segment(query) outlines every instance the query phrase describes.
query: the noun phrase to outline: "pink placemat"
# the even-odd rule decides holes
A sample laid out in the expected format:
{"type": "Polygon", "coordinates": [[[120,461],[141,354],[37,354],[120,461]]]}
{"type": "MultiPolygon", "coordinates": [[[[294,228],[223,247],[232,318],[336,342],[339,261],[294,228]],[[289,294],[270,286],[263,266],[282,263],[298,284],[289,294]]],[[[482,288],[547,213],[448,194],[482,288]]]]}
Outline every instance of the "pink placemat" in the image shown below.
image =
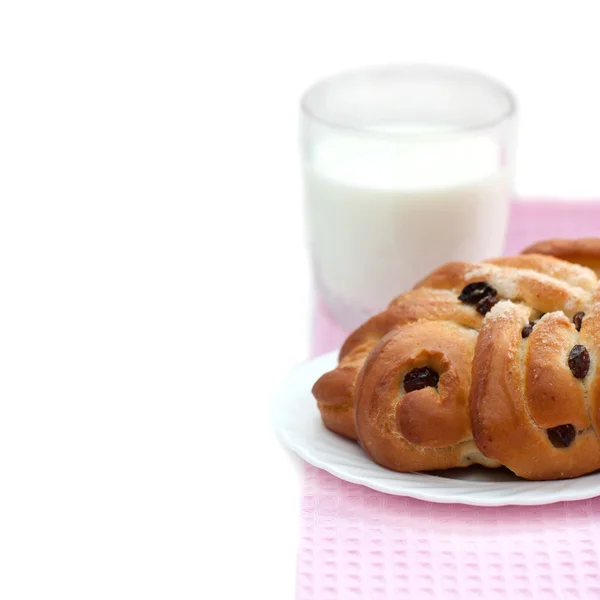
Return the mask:
{"type": "MultiPolygon", "coordinates": [[[[600,599],[600,499],[533,507],[480,508],[455,504],[443,505],[384,494],[343,481],[307,464],[304,471],[297,591],[298,600],[348,600],[362,598],[370,600],[473,599],[600,599]]],[[[505,252],[516,253],[530,243],[542,238],[600,236],[600,201],[572,202],[514,202],[505,252]]],[[[317,355],[338,347],[347,334],[335,326],[320,307],[315,313],[313,353],[317,355]]]]}

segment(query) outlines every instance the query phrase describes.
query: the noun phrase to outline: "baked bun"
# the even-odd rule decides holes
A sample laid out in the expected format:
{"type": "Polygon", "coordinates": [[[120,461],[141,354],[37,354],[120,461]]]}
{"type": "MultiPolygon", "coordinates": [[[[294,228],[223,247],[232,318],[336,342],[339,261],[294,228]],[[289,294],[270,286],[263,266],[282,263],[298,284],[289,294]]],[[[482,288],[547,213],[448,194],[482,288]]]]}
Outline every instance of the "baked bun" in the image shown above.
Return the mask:
{"type": "Polygon", "coordinates": [[[312,388],[325,425],[337,433],[359,441],[374,462],[396,471],[434,470],[476,463],[491,467],[503,465],[527,479],[557,479],[577,476],[600,468],[600,376],[597,372],[600,343],[600,294],[597,275],[590,268],[542,254],[525,254],[473,263],[453,262],[442,266],[352,333],[341,348],[338,367],[320,378],[312,388]]]}

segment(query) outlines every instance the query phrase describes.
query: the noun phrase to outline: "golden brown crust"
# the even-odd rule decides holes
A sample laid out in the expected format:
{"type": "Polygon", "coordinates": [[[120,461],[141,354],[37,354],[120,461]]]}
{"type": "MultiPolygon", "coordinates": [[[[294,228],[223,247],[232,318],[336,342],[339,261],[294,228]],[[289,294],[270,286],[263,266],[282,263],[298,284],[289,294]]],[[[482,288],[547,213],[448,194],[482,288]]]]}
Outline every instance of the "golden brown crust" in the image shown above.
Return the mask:
{"type": "Polygon", "coordinates": [[[442,266],[418,284],[418,287],[451,289],[457,295],[467,284],[478,281],[487,281],[498,291],[499,297],[525,303],[542,313],[563,309],[569,317],[584,309],[589,303],[593,289],[597,283],[597,278],[593,272],[586,267],[549,257],[539,256],[544,265],[534,269],[532,263],[526,268],[511,265],[519,263],[518,258],[488,260],[482,263],[453,262],[442,266]],[[561,274],[561,278],[545,274],[553,271],[561,274]]]}
{"type": "Polygon", "coordinates": [[[317,405],[320,411],[324,424],[332,431],[350,439],[357,439],[354,423],[354,404],[353,400],[355,383],[364,361],[360,360],[341,364],[334,370],[325,374],[317,380],[313,387],[312,392],[317,401],[317,405]]]}
{"type": "Polygon", "coordinates": [[[525,391],[529,414],[539,427],[549,428],[568,423],[572,424],[579,430],[586,428],[590,423],[585,406],[584,391],[580,380],[574,377],[565,359],[571,350],[578,342],[578,337],[574,324],[560,311],[545,314],[538,322],[527,340],[520,340],[518,350],[523,352],[522,363],[525,391]]]}
{"type": "Polygon", "coordinates": [[[588,267],[595,271],[596,274],[600,276],[600,238],[581,238],[577,239],[551,239],[538,242],[529,246],[522,251],[523,255],[532,254],[537,254],[554,256],[569,262],[580,264],[588,267]]]}
{"type": "Polygon", "coordinates": [[[313,386],[312,392],[317,402],[324,424],[333,431],[351,439],[357,439],[354,422],[354,391],[356,380],[366,357],[376,343],[389,331],[398,324],[401,316],[391,312],[384,312],[371,318],[348,338],[341,349],[338,368],[321,376],[313,386]]]}
{"type": "Polygon", "coordinates": [[[471,364],[477,335],[476,331],[445,321],[418,321],[392,331],[379,342],[367,359],[357,384],[355,417],[357,432],[365,450],[376,462],[390,469],[403,471],[441,469],[474,462],[489,462],[478,451],[472,440],[468,406],[468,393],[471,377],[471,364]],[[406,392],[402,383],[405,375],[413,369],[424,366],[433,367],[439,374],[438,390],[428,387],[418,390],[406,392]]]}
{"type": "Polygon", "coordinates": [[[529,479],[554,479],[578,476],[600,468],[600,444],[587,418],[582,381],[569,381],[569,389],[552,389],[552,384],[561,380],[571,343],[576,331],[568,332],[563,329],[572,325],[559,313],[545,317],[546,329],[538,331],[534,328],[530,338],[522,339],[521,331],[529,318],[529,308],[503,301],[493,309],[485,321],[478,338],[473,365],[473,383],[470,394],[471,418],[475,442],[483,454],[505,465],[520,476],[529,479]],[[550,361],[541,372],[528,373],[532,366],[527,359],[537,349],[542,346],[553,320],[561,323],[564,333],[547,348],[545,358],[550,361]],[[577,433],[570,446],[557,448],[552,444],[547,429],[564,425],[573,425],[577,433]],[[539,380],[554,369],[561,373],[550,380],[539,380]],[[535,397],[540,391],[545,397],[541,399],[535,397]],[[580,386],[572,397],[573,386],[580,386]],[[543,410],[544,404],[549,410],[547,415],[543,410]],[[537,375],[536,387],[531,385],[537,375]]]}
{"type": "Polygon", "coordinates": [[[532,270],[538,273],[546,275],[560,280],[572,285],[592,291],[597,283],[597,277],[590,269],[572,269],[570,262],[564,260],[548,261],[546,256],[539,254],[528,254],[508,257],[504,257],[483,261],[485,263],[501,266],[532,270]]]}
{"type": "Polygon", "coordinates": [[[333,431],[351,439],[357,439],[354,423],[354,392],[356,380],[367,356],[382,337],[393,329],[420,319],[434,320],[452,320],[463,325],[477,328],[481,326],[482,316],[460,302],[454,292],[442,290],[416,289],[408,292],[392,301],[386,311],[371,318],[349,336],[341,348],[338,368],[321,376],[314,385],[312,392],[316,399],[324,424],[333,431]]]}
{"type": "Polygon", "coordinates": [[[519,475],[531,479],[571,478],[600,468],[600,290],[596,274],[586,266],[548,256],[541,252],[487,260],[480,263],[454,262],[443,265],[409,291],[393,300],[385,311],[367,321],[348,337],[341,350],[338,368],[320,377],[313,390],[326,427],[361,443],[373,460],[391,469],[402,471],[438,469],[479,463],[489,466],[505,465],[519,475]],[[463,288],[473,282],[486,282],[496,290],[499,302],[483,317],[474,305],[458,300],[463,288]],[[406,374],[426,366],[440,375],[437,384],[406,392],[403,382],[406,374]],[[589,373],[581,379],[576,378],[569,365],[569,356],[574,345],[585,345],[590,357],[589,373]],[[586,313],[579,332],[572,319],[577,312],[586,313]],[[523,338],[523,330],[531,321],[534,325],[529,335],[523,338]]]}

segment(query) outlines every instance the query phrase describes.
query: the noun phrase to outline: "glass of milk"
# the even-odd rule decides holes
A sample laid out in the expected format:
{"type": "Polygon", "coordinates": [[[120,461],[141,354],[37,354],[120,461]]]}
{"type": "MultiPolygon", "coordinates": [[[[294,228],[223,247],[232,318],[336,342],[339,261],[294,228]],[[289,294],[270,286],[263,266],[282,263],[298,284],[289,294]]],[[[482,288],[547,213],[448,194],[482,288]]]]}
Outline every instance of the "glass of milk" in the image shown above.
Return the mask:
{"type": "Polygon", "coordinates": [[[301,108],[301,137],[309,242],[317,291],[331,317],[344,329],[353,329],[439,265],[452,260],[475,261],[502,254],[512,189],[516,125],[516,103],[513,94],[503,85],[479,73],[454,67],[403,65],[369,68],[342,73],[315,84],[303,96],[301,108]]]}

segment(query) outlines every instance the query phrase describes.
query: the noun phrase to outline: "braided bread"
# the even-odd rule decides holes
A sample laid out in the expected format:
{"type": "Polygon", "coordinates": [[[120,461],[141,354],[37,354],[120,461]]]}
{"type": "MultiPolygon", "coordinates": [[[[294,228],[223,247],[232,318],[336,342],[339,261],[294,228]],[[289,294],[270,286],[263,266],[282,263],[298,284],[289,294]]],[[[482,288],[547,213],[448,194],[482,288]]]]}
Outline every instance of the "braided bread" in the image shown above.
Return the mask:
{"type": "Polygon", "coordinates": [[[341,349],[337,368],[319,378],[312,389],[325,425],[334,432],[358,441],[374,461],[395,471],[424,471],[479,464],[489,467],[504,466],[526,479],[555,479],[573,477],[600,469],[600,380],[598,356],[600,352],[600,290],[596,273],[584,266],[542,254],[525,254],[473,263],[453,262],[440,267],[409,291],[393,300],[385,311],[368,320],[348,337],[341,349]]]}

